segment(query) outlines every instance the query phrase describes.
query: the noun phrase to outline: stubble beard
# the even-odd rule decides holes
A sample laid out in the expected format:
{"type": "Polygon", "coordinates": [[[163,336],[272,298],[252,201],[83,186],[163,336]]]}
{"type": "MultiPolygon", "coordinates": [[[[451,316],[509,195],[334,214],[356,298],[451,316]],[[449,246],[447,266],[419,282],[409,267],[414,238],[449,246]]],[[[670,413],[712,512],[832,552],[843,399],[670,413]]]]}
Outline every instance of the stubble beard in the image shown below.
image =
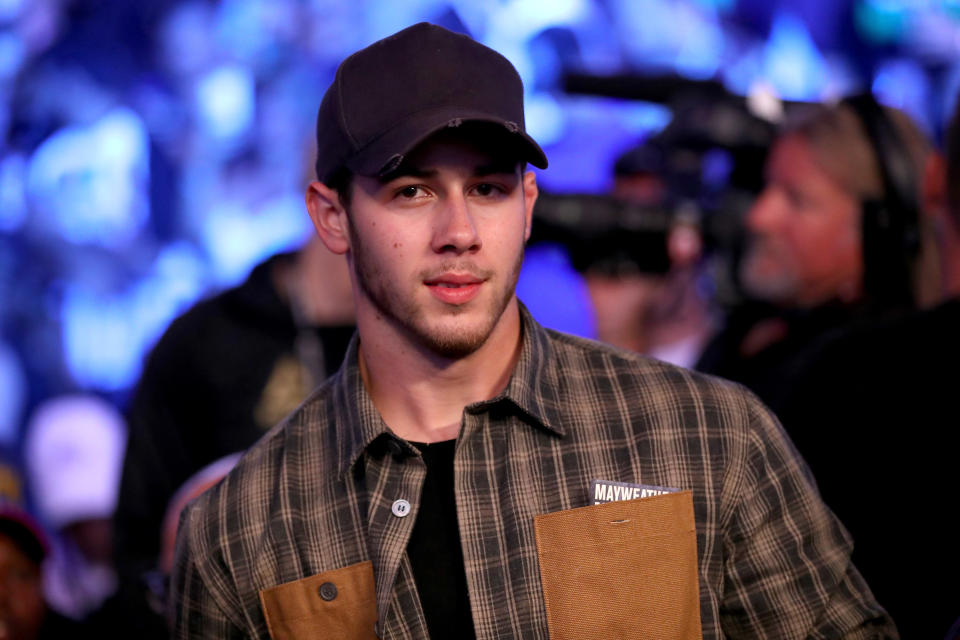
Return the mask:
{"type": "MultiPolygon", "coordinates": [[[[360,289],[382,317],[427,350],[446,359],[458,359],[470,355],[484,345],[513,297],[522,264],[524,253],[522,245],[501,289],[496,292],[480,321],[470,324],[443,321],[465,315],[473,301],[463,306],[447,305],[440,321],[431,323],[428,313],[414,295],[409,295],[399,283],[388,283],[381,270],[351,226],[350,231],[355,276],[360,289]]],[[[485,278],[484,285],[489,287],[495,272],[477,269],[469,260],[446,261],[433,271],[467,271],[485,278]]],[[[424,272],[418,275],[418,282],[426,279],[430,273],[424,272]]]]}
{"type": "Polygon", "coordinates": [[[768,240],[751,240],[746,253],[739,266],[739,279],[745,291],[750,295],[758,299],[776,303],[791,303],[797,295],[799,288],[799,276],[795,267],[784,252],[768,240]]]}

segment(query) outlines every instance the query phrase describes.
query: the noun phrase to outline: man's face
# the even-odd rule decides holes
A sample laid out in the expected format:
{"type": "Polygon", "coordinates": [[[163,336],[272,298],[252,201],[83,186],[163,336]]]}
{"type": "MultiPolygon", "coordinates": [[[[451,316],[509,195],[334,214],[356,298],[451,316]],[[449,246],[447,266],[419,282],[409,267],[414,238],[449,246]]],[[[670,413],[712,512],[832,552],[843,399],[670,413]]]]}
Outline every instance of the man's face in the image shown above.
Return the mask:
{"type": "Polygon", "coordinates": [[[821,169],[808,142],[796,134],[781,138],[774,146],[767,164],[767,184],[749,212],[746,221],[749,238],[748,250],[741,266],[741,279],[747,291],[756,297],[789,306],[812,307],[833,300],[852,302],[859,298],[862,288],[862,246],[859,222],[860,206],[857,200],[821,169]]]}
{"type": "Polygon", "coordinates": [[[464,357],[478,349],[498,326],[508,305],[512,303],[537,190],[533,173],[522,175],[516,157],[497,152],[497,145],[466,138],[455,130],[435,135],[415,149],[397,172],[387,180],[355,176],[349,213],[350,253],[355,279],[358,321],[366,314],[371,330],[405,339],[446,358],[464,357]]]}

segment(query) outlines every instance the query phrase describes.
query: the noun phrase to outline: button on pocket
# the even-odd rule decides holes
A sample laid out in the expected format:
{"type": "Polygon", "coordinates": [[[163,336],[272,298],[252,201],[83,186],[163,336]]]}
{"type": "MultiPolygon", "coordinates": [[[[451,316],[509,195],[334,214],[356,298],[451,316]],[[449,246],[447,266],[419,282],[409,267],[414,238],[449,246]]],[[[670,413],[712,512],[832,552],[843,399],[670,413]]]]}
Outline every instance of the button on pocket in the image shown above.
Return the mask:
{"type": "Polygon", "coordinates": [[[261,590],[259,594],[262,608],[270,636],[274,640],[304,640],[318,638],[318,630],[322,630],[321,637],[342,640],[375,640],[374,625],[377,619],[376,591],[372,564],[369,560],[261,590]]]}
{"type": "Polygon", "coordinates": [[[330,601],[334,600],[337,596],[338,591],[336,586],[331,582],[325,582],[319,587],[318,591],[321,598],[326,601],[330,601]]]}

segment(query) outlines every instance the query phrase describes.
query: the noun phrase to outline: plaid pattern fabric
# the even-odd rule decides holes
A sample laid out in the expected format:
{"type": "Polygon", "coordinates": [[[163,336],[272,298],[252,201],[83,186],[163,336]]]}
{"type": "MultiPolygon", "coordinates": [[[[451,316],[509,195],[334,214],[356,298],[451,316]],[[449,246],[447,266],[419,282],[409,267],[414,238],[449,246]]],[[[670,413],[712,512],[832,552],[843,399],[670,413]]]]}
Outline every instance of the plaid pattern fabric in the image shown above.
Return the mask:
{"type": "MultiPolygon", "coordinates": [[[[849,561],[852,544],[842,527],[820,500],[807,470],[770,412],[739,386],[541,327],[523,309],[523,349],[514,375],[500,397],[466,407],[455,458],[456,498],[465,565],[477,638],[546,639],[547,629],[533,526],[533,516],[591,504],[590,483],[594,478],[693,490],[703,638],[896,638],[895,628],[849,561]]],[[[355,341],[342,368],[285,421],[256,444],[222,483],[192,504],[183,515],[173,580],[172,615],[176,638],[268,638],[258,590],[367,560],[374,564],[380,636],[392,639],[425,639],[427,633],[406,551],[426,470],[415,447],[390,435],[360,380],[355,341]],[[409,517],[395,517],[390,507],[399,498],[413,507],[409,517]]],[[[643,594],[610,594],[620,607],[643,594]]]]}

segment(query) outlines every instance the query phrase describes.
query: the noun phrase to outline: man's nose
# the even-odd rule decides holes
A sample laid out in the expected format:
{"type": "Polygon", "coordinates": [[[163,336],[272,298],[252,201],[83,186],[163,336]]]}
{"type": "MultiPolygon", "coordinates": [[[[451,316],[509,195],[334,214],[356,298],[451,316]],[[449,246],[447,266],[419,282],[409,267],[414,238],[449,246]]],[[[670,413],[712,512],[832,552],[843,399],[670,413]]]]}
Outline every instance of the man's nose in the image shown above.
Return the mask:
{"type": "Polygon", "coordinates": [[[432,246],[435,251],[440,252],[452,251],[458,254],[476,251],[481,247],[481,241],[475,221],[475,217],[472,212],[466,198],[460,193],[449,197],[442,203],[437,215],[432,246]]]}
{"type": "Polygon", "coordinates": [[[767,186],[754,201],[747,213],[744,222],[746,229],[752,233],[762,233],[770,231],[779,224],[782,214],[781,198],[773,187],[767,186]]]}

